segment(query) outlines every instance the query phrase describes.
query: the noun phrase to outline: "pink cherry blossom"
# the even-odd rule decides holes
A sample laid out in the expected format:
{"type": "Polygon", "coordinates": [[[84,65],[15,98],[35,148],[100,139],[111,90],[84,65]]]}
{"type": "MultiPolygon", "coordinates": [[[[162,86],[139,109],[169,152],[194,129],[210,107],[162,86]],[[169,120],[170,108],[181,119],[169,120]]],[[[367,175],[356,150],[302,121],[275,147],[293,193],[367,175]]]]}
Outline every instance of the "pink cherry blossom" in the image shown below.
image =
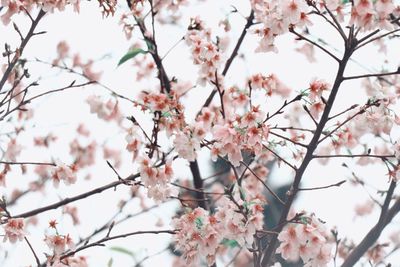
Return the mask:
{"type": "Polygon", "coordinates": [[[278,235],[278,239],[281,243],[276,253],[280,253],[285,260],[296,262],[300,257],[305,264],[305,266],[316,267],[329,266],[327,265],[332,258],[332,249],[333,247],[329,238],[329,235],[321,221],[316,218],[315,215],[311,215],[311,217],[307,218],[307,222],[302,223],[290,224],[278,235]]]}
{"type": "Polygon", "coordinates": [[[26,234],[25,231],[25,226],[24,219],[22,218],[12,218],[14,219],[9,219],[5,225],[3,226],[4,228],[5,233],[3,241],[6,242],[8,239],[11,243],[15,243],[18,241],[23,241],[24,238],[26,234]]]}
{"type": "Polygon", "coordinates": [[[73,184],[75,183],[77,178],[76,177],[75,171],[70,167],[63,163],[59,162],[58,162],[56,167],[55,168],[52,172],[52,177],[54,186],[57,188],[61,180],[62,181],[67,185],[73,184]]]}
{"type": "Polygon", "coordinates": [[[11,139],[7,146],[7,148],[4,155],[4,158],[9,161],[16,161],[17,155],[18,157],[22,150],[22,146],[18,145],[16,139],[11,139]]]}
{"type": "Polygon", "coordinates": [[[75,245],[72,239],[69,235],[61,235],[55,234],[57,235],[46,235],[44,240],[46,244],[51,250],[54,255],[57,256],[61,255],[62,253],[66,251],[66,249],[71,249],[71,250],[75,249],[75,245]]]}

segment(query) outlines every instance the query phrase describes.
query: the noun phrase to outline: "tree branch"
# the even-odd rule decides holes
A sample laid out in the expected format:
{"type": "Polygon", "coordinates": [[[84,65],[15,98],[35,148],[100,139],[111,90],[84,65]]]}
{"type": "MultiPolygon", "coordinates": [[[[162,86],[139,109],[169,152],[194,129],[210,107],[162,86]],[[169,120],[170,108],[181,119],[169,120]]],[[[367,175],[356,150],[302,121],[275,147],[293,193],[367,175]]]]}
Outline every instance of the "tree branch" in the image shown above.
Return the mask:
{"type": "Polygon", "coordinates": [[[398,198],[394,205],[389,210],[388,208],[394,192],[396,186],[396,182],[392,180],[384,202],[379,219],[375,226],[371,229],[359,244],[352,250],[343,263],[340,267],[351,267],[355,265],[358,261],[365,253],[378,239],[384,229],[391,221],[395,215],[399,212],[400,208],[400,198],[398,198]]]}
{"type": "Polygon", "coordinates": [[[19,47],[17,52],[5,71],[1,80],[0,81],[0,92],[2,91],[3,87],[9,76],[11,72],[17,63],[23,52],[27,44],[31,38],[33,35],[34,37],[34,32],[39,22],[43,17],[46,13],[46,12],[41,9],[40,10],[35,20],[33,20],[30,28],[27,34],[23,40],[22,41],[19,47]]]}
{"type": "Polygon", "coordinates": [[[124,183],[124,181],[133,181],[137,179],[140,175],[138,172],[137,174],[131,175],[125,179],[119,180],[97,188],[82,194],[80,194],[74,197],[68,198],[66,198],[58,202],[36,209],[16,215],[15,215],[11,217],[18,218],[26,218],[31,217],[44,212],[51,210],[56,209],[70,203],[86,198],[95,194],[98,194],[102,192],[111,188],[114,188],[124,183]]]}
{"type": "MultiPolygon", "coordinates": [[[[342,60],[339,60],[339,65],[333,86],[322,115],[312,139],[307,147],[307,151],[302,163],[295,173],[295,175],[291,190],[291,195],[290,193],[282,211],[276,231],[281,232],[284,226],[292,204],[298,192],[299,185],[306,169],[312,158],[313,153],[318,145],[318,141],[328,120],[330,112],[334,103],[341,84],[343,80],[343,75],[347,64],[352,54],[357,43],[357,42],[350,34],[349,39],[346,43],[345,51],[342,60]]],[[[277,236],[273,236],[264,251],[261,266],[269,266],[276,251],[278,244],[277,236]]]]}

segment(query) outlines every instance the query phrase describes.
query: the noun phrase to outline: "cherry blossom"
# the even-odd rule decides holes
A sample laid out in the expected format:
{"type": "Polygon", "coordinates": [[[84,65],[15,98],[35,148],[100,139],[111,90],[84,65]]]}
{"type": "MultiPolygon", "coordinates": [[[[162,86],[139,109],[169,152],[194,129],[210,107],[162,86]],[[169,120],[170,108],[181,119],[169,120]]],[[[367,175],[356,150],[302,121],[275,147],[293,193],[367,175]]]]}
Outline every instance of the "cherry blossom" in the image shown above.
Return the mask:
{"type": "Polygon", "coordinates": [[[149,157],[145,155],[138,158],[139,164],[140,164],[139,169],[141,180],[147,189],[147,194],[149,198],[153,198],[157,202],[161,202],[172,196],[176,196],[179,192],[169,184],[174,175],[171,161],[167,161],[163,168],[158,168],[154,167],[152,161],[149,157]]]}
{"type": "Polygon", "coordinates": [[[9,219],[5,225],[3,226],[4,228],[5,233],[3,241],[6,242],[8,239],[11,243],[15,243],[18,241],[22,241],[26,235],[25,230],[25,226],[24,219],[20,218],[17,218],[13,219],[9,219]]]}
{"type": "Polygon", "coordinates": [[[122,119],[118,106],[118,102],[113,103],[111,99],[104,103],[100,96],[91,95],[93,96],[88,97],[87,102],[90,106],[90,111],[91,113],[95,113],[98,117],[107,121],[115,120],[118,123],[120,123],[122,119]]]}
{"type": "Polygon", "coordinates": [[[296,224],[289,224],[278,236],[278,238],[281,243],[276,253],[280,253],[284,259],[295,262],[301,258],[305,265],[306,266],[328,266],[328,264],[332,258],[332,250],[333,246],[328,232],[322,222],[313,215],[309,216],[311,217],[304,218],[305,222],[300,222],[296,224]]]}
{"type": "Polygon", "coordinates": [[[127,143],[127,147],[126,147],[128,151],[133,153],[132,161],[136,159],[138,155],[143,142],[142,138],[139,134],[139,127],[131,127],[127,132],[125,139],[127,143]]]}
{"type": "Polygon", "coordinates": [[[62,181],[67,185],[73,184],[75,183],[77,178],[76,177],[75,170],[63,163],[59,162],[58,162],[56,167],[55,168],[52,172],[52,177],[54,186],[57,188],[61,180],[62,181]]]}
{"type": "Polygon", "coordinates": [[[16,161],[17,156],[20,154],[23,148],[18,144],[17,143],[16,139],[13,139],[8,143],[7,148],[4,154],[5,159],[11,161],[16,161]]]}
{"type": "Polygon", "coordinates": [[[72,239],[69,235],[61,235],[55,234],[57,235],[46,235],[45,239],[44,240],[46,244],[51,250],[54,255],[57,256],[61,255],[67,249],[71,249],[71,250],[75,249],[75,245],[72,239]]]}
{"type": "Polygon", "coordinates": [[[200,141],[198,137],[193,136],[189,128],[185,128],[184,132],[178,133],[175,136],[174,142],[174,146],[177,152],[181,157],[190,161],[194,161],[197,157],[197,155],[196,151],[200,150],[200,141]]]}

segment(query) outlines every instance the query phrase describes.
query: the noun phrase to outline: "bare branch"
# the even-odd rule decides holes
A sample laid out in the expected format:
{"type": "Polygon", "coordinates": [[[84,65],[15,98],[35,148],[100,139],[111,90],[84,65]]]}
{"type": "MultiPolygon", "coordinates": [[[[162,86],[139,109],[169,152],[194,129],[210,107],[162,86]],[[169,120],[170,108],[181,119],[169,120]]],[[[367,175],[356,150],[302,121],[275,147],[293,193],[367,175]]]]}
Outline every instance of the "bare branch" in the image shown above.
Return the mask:
{"type": "Polygon", "coordinates": [[[335,61],[340,62],[339,58],[338,58],[328,50],[322,46],[315,42],[300,34],[295,31],[293,27],[289,29],[289,31],[296,35],[299,39],[300,40],[304,40],[317,47],[323,51],[335,60],[335,61]]]}
{"type": "Polygon", "coordinates": [[[302,191],[309,191],[316,190],[325,189],[333,187],[340,187],[344,182],[345,184],[346,180],[343,180],[337,183],[325,186],[309,188],[300,188],[297,190],[302,191]]]}
{"type": "MultiPolygon", "coordinates": [[[[109,189],[114,188],[124,183],[122,179],[117,181],[113,182],[103,186],[97,188],[82,194],[80,194],[76,196],[68,198],[66,198],[58,202],[36,209],[26,212],[13,216],[15,218],[26,218],[31,217],[44,212],[51,210],[56,209],[65,205],[79,200],[84,199],[95,194],[98,194],[104,191],[109,189]]],[[[139,173],[138,173],[125,178],[124,180],[134,181],[135,180],[140,176],[139,173]]]]}
{"type": "Polygon", "coordinates": [[[136,235],[147,234],[176,234],[177,230],[156,230],[152,231],[138,231],[119,235],[113,236],[107,236],[95,242],[84,245],[76,249],[61,256],[60,259],[62,260],[68,257],[74,256],[77,253],[88,248],[98,246],[104,246],[104,243],[112,240],[124,238],[136,235]]]}
{"type": "Polygon", "coordinates": [[[30,28],[27,34],[23,40],[22,41],[18,49],[18,53],[15,54],[10,64],[8,64],[7,68],[4,73],[2,78],[0,81],[0,92],[2,91],[3,87],[9,76],[11,72],[17,63],[25,48],[27,44],[31,38],[34,34],[34,30],[35,30],[39,22],[43,17],[46,13],[41,9],[38,14],[38,15],[35,20],[33,20],[30,28]]]}
{"type": "Polygon", "coordinates": [[[38,266],[39,267],[40,267],[41,263],[40,265],[40,261],[38,257],[31,244],[27,238],[28,237],[24,237],[24,239],[28,245],[31,251],[34,256],[36,262],[38,266]]]}
{"type": "Polygon", "coordinates": [[[394,205],[389,209],[389,205],[392,199],[393,193],[397,183],[393,180],[390,184],[384,203],[382,207],[380,216],[376,224],[366,235],[363,239],[350,253],[344,261],[341,267],[351,267],[355,265],[358,261],[364,254],[378,239],[385,227],[390,223],[393,218],[400,210],[400,198],[398,198],[394,205]]]}
{"type": "Polygon", "coordinates": [[[394,75],[400,74],[400,68],[396,70],[396,71],[384,73],[380,73],[368,74],[353,76],[343,77],[344,80],[358,79],[362,78],[375,77],[380,77],[394,75]]]}

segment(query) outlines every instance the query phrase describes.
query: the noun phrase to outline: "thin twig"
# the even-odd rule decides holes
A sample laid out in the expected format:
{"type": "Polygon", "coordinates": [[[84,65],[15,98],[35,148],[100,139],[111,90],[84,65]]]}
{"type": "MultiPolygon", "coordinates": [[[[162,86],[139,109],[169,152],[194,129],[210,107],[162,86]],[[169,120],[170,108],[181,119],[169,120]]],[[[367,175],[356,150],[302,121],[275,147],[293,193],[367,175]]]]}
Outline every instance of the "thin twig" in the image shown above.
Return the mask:
{"type": "Polygon", "coordinates": [[[40,267],[40,261],[38,257],[31,244],[27,238],[28,237],[24,237],[25,240],[33,254],[36,262],[38,266],[39,267],[40,267]]]}
{"type": "Polygon", "coordinates": [[[328,50],[322,46],[315,42],[300,34],[295,31],[294,28],[290,28],[289,31],[296,35],[300,40],[304,40],[317,47],[323,51],[331,57],[338,62],[340,62],[339,58],[338,58],[328,50]]]}
{"type": "Polygon", "coordinates": [[[356,79],[372,77],[380,77],[394,75],[400,74],[400,68],[397,70],[392,72],[382,73],[378,73],[368,74],[352,76],[343,77],[343,80],[347,80],[356,79]]]}
{"type": "Polygon", "coordinates": [[[343,180],[337,183],[325,186],[316,187],[310,188],[300,188],[297,190],[302,191],[306,191],[317,190],[324,189],[332,187],[340,187],[344,182],[345,184],[346,180],[343,180]]]}
{"type": "Polygon", "coordinates": [[[241,165],[242,163],[246,168],[247,169],[256,177],[271,194],[280,204],[284,205],[285,203],[284,201],[280,199],[278,195],[256,174],[245,162],[241,161],[241,165]]]}
{"type": "Polygon", "coordinates": [[[135,235],[148,234],[164,234],[162,233],[169,234],[176,234],[177,230],[157,230],[153,231],[139,231],[118,235],[105,237],[97,241],[82,246],[72,251],[67,253],[60,257],[60,261],[68,257],[73,256],[77,253],[88,248],[98,246],[104,246],[103,242],[104,243],[113,240],[117,239],[124,238],[135,235]]]}
{"type": "Polygon", "coordinates": [[[9,76],[11,72],[14,68],[22,54],[24,50],[24,49],[31,38],[34,34],[34,30],[35,30],[39,22],[43,17],[46,13],[46,12],[41,9],[40,10],[35,20],[33,20],[30,28],[27,34],[21,43],[18,49],[18,53],[15,54],[13,59],[5,71],[1,80],[0,81],[0,92],[2,91],[3,87],[9,76]]]}

